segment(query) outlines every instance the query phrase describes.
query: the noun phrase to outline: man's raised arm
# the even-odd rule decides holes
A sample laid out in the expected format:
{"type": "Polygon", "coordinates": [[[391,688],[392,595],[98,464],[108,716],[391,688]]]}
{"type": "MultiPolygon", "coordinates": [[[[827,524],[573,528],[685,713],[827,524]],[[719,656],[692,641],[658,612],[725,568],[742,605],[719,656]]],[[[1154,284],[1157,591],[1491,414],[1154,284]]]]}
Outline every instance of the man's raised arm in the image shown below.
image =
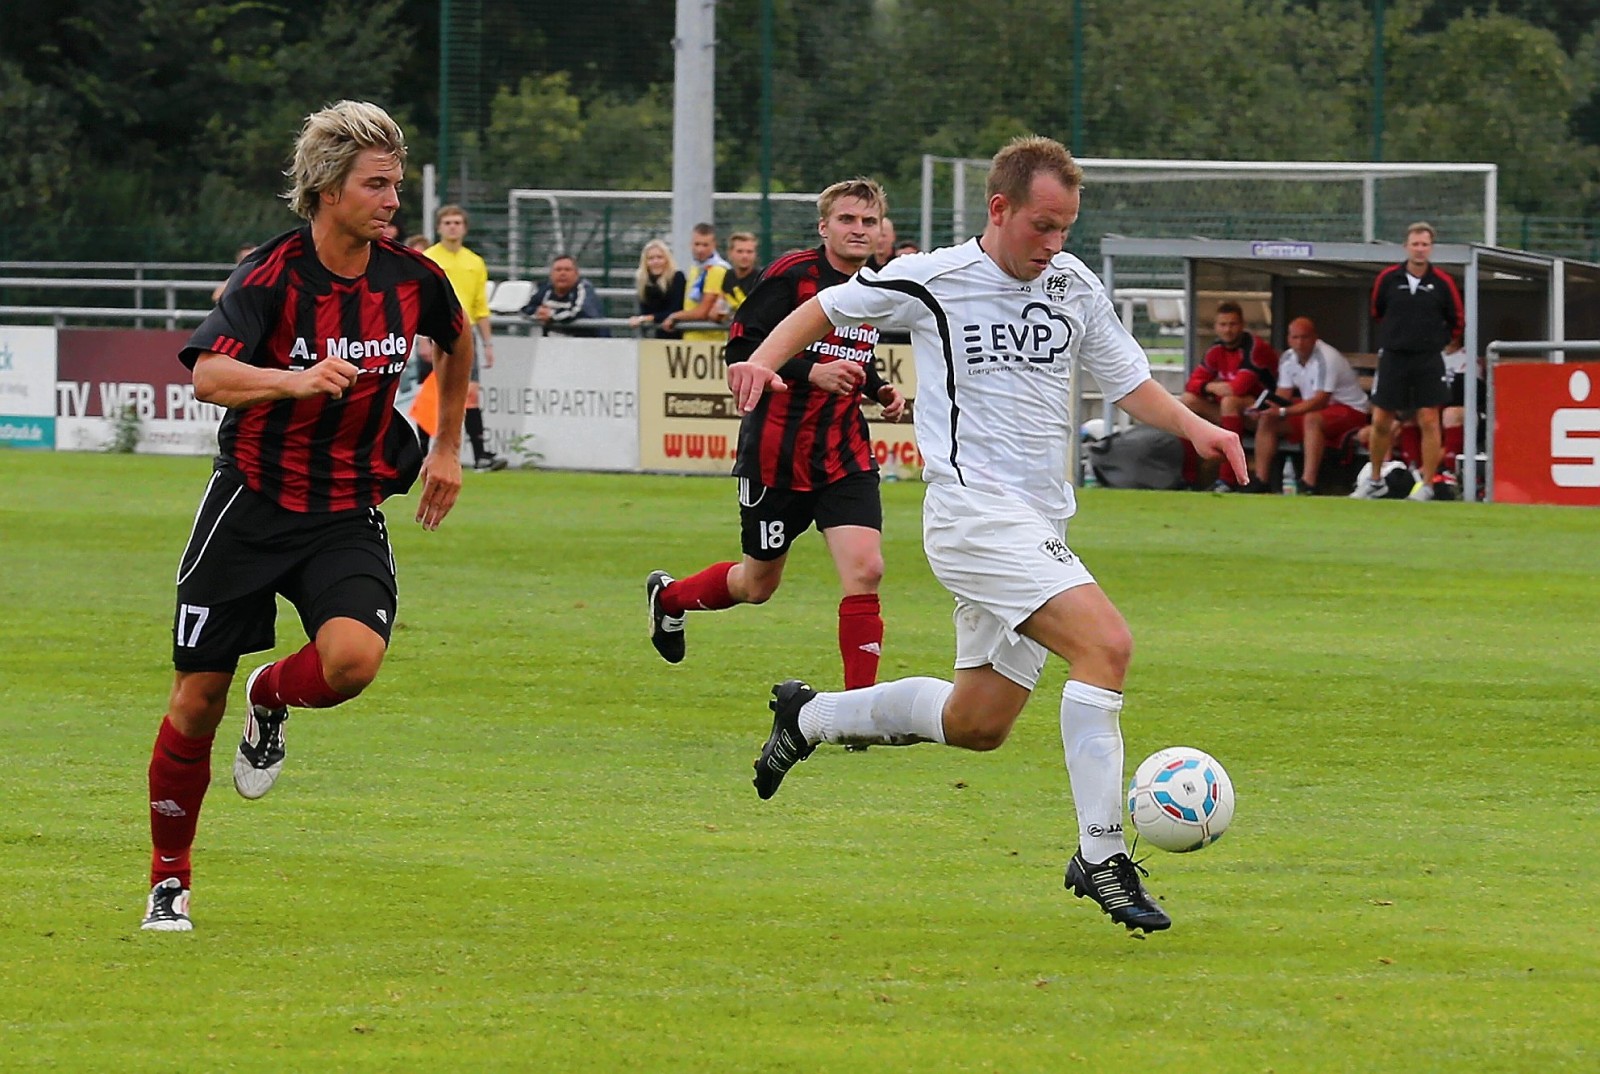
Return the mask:
{"type": "Polygon", "coordinates": [[[759,345],[747,360],[729,365],[727,371],[729,388],[734,396],[739,414],[747,413],[754,408],[765,391],[786,391],[788,386],[777,371],[789,358],[827,336],[833,327],[817,299],[813,297],[785,317],[759,345]]]}

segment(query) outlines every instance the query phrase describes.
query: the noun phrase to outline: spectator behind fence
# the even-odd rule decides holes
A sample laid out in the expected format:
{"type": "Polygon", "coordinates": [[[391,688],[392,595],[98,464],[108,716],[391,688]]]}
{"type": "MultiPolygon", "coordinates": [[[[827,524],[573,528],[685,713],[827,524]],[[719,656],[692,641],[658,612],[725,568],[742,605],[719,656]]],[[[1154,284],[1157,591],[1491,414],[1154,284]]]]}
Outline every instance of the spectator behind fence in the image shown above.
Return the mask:
{"type": "MultiPolygon", "coordinates": [[[[679,323],[710,321],[722,290],[723,282],[729,263],[717,252],[715,227],[708,223],[694,225],[691,238],[694,263],[687,276],[687,287],[682,309],[672,314],[662,323],[667,329],[676,329],[679,323]]],[[[722,330],[686,330],[681,338],[693,341],[722,340],[726,336],[722,330]]]]}
{"type": "Polygon", "coordinates": [[[542,324],[545,335],[553,333],[578,337],[592,337],[609,336],[609,331],[604,328],[580,325],[582,321],[600,318],[603,314],[599,297],[592,285],[582,277],[575,258],[563,253],[552,259],[548,281],[537,289],[521,312],[542,324]]]}
{"type": "Polygon", "coordinates": [[[716,320],[725,323],[730,320],[753,290],[761,278],[763,267],[758,264],[758,248],[756,236],[749,232],[736,232],[730,236],[728,257],[732,265],[723,277],[721,294],[713,312],[716,320]]]}
{"type": "MultiPolygon", "coordinates": [[[[1237,435],[1242,435],[1247,421],[1254,416],[1251,409],[1262,392],[1275,389],[1278,356],[1270,344],[1246,331],[1242,307],[1237,302],[1225,301],[1218,305],[1214,323],[1217,340],[1190,375],[1181,398],[1186,408],[1237,435]]],[[[1207,485],[1197,453],[1185,442],[1185,476],[1192,488],[1205,489],[1207,485]]],[[[1236,474],[1224,458],[1215,491],[1233,491],[1248,479],[1244,474],[1236,474]]]]}
{"type": "MultiPolygon", "coordinates": [[[[257,248],[255,243],[243,243],[237,248],[234,260],[235,266],[239,265],[247,256],[257,248]]],[[[215,287],[210,298],[215,305],[220,299],[228,283],[226,279],[215,287]]]]}
{"type": "Polygon", "coordinates": [[[1266,491],[1270,484],[1280,433],[1286,440],[1303,443],[1303,458],[1299,478],[1299,490],[1316,495],[1326,443],[1340,444],[1344,437],[1368,424],[1370,404],[1356,372],[1342,353],[1318,337],[1313,320],[1301,316],[1288,324],[1288,347],[1280,359],[1277,391],[1258,409],[1254,450],[1255,478],[1248,487],[1248,491],[1266,491]]]}
{"type": "Polygon", "coordinates": [[[630,318],[630,325],[637,327],[648,325],[655,325],[657,338],[681,338],[681,333],[659,327],[671,314],[682,309],[686,285],[685,274],[679,270],[667,244],[658,238],[647,242],[641,250],[639,265],[635,277],[639,314],[630,318]]]}
{"type": "Polygon", "coordinates": [[[881,268],[889,263],[896,255],[897,241],[896,230],[892,220],[886,217],[882,220],[879,234],[875,242],[873,255],[869,263],[870,267],[881,268]]]}
{"type": "Polygon", "coordinates": [[[919,245],[913,240],[907,239],[897,242],[894,248],[894,256],[898,257],[921,252],[919,245]]]}

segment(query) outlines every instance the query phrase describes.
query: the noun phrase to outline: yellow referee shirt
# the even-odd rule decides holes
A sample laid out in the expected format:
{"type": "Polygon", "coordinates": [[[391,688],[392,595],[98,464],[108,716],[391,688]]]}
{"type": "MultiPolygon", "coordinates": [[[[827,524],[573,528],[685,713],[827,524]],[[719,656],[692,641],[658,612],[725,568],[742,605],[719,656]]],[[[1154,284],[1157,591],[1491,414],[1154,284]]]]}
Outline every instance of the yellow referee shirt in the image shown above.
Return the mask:
{"type": "Polygon", "coordinates": [[[425,249],[424,254],[443,268],[470,323],[475,324],[490,315],[487,297],[488,272],[485,260],[465,246],[454,254],[441,243],[425,249]]]}

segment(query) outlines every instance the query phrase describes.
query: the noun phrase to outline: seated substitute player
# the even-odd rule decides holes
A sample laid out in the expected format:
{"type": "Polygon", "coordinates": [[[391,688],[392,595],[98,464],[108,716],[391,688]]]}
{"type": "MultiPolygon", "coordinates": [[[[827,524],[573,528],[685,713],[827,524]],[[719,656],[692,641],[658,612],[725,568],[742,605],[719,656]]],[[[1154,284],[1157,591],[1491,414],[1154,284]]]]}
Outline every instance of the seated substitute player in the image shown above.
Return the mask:
{"type": "Polygon", "coordinates": [[[469,325],[443,269],[421,253],[378,238],[396,210],[407,150],[401,130],[379,106],[344,100],[308,117],[296,141],[288,203],[308,224],[269,241],[247,256],[217,305],[178,356],[192,370],[196,397],[228,408],[218,431],[219,453],[178,567],[173,646],[175,680],[148,767],[153,882],[142,929],[188,932],[192,845],[209,780],[212,747],[241,655],[273,647],[277,593],[294,604],[311,642],[292,655],[254,670],[246,680],[244,733],[233,763],[234,787],[248,799],[269,791],[282,768],[288,707],[328,708],[356,697],[375,679],[386,651],[398,604],[393,558],[380,501],[423,480],[416,520],[433,531],[454,505],[461,486],[460,433],[473,350],[469,325]],[[439,429],[427,458],[394,403],[412,340],[419,332],[438,342],[439,429]]]}
{"type": "Polygon", "coordinates": [[[1247,491],[1267,491],[1281,431],[1283,438],[1303,444],[1304,452],[1299,480],[1301,492],[1316,495],[1322,461],[1327,443],[1339,444],[1348,434],[1367,425],[1371,405],[1354,369],[1340,351],[1318,338],[1313,320],[1300,316],[1289,323],[1287,335],[1289,346],[1279,362],[1277,400],[1257,410],[1254,452],[1255,476],[1247,491]]]}
{"type": "Polygon", "coordinates": [[[1098,903],[1118,923],[1148,931],[1169,928],[1171,919],[1146,892],[1124,842],[1123,744],[1118,717],[1133,643],[1127,623],[1065,541],[1076,500],[1066,478],[1069,444],[1079,431],[1070,410],[1071,369],[1081,361],[1113,401],[1136,419],[1189,439],[1204,458],[1224,453],[1241,474],[1246,464],[1238,436],[1191,413],[1150,377],[1148,360],[1123,325],[1098,276],[1062,247],[1080,208],[1082,170],[1059,142],[1035,136],[1016,139],[994,156],[987,183],[987,223],[982,235],[961,245],[903,259],[818,294],[781,322],[747,361],[728,366],[729,385],[742,412],[756,407],[766,392],[786,393],[791,385],[776,371],[789,355],[840,328],[869,323],[910,330],[919,386],[915,434],[925,460],[924,549],[935,576],[955,597],[955,682],[920,676],[842,692],[818,692],[797,679],[773,687],[773,726],[754,768],[760,798],[772,798],[788,771],[822,742],[902,745],[929,741],[983,752],[1003,744],[1036,685],[1049,651],[1072,665],[1059,707],[1061,734],[1078,821],[1078,846],[1066,869],[1067,888],[1098,903]]]}
{"type": "MultiPolygon", "coordinates": [[[[659,569],[648,576],[647,591],[653,645],[668,662],[679,663],[685,655],[684,622],[686,612],[718,610],[744,603],[764,604],[778,589],[793,540],[815,523],[835,563],[844,593],[838,609],[838,635],[847,689],[875,683],[884,631],[878,592],[883,570],[878,466],[861,404],[863,397],[881,402],[885,419],[896,422],[906,408],[903,395],[879,376],[873,364],[877,329],[863,325],[826,334],[792,350],[779,372],[789,390],[763,398],[742,419],[734,471],[739,483],[743,560],[716,563],[680,580],[659,569]]],[[[882,189],[872,180],[856,179],[830,185],[818,198],[820,246],[788,254],[773,263],[734,317],[724,358],[732,366],[746,360],[785,316],[820,292],[846,282],[870,257],[886,202],[882,189]]]]}
{"type": "MultiPolygon", "coordinates": [[[[1214,322],[1217,340],[1188,377],[1181,399],[1190,410],[1225,429],[1242,436],[1247,422],[1253,419],[1251,409],[1262,392],[1275,389],[1278,357],[1270,344],[1246,331],[1242,307],[1234,301],[1224,301],[1218,306],[1214,322]]],[[[1185,475],[1192,487],[1204,490],[1207,486],[1200,463],[1192,447],[1185,445],[1185,475]]],[[[1235,473],[1224,459],[1214,491],[1234,491],[1248,480],[1245,472],[1235,473]]]]}

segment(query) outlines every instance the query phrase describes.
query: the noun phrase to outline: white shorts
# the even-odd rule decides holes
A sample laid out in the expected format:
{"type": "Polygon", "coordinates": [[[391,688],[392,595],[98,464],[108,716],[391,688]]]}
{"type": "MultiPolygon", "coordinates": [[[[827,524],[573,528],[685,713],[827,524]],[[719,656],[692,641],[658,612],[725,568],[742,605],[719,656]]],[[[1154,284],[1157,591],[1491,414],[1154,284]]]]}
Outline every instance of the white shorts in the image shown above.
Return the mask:
{"type": "Polygon", "coordinates": [[[1058,593],[1096,581],[1065,542],[1065,523],[1050,521],[1015,496],[938,483],[926,489],[923,511],[925,555],[935,576],[955,597],[956,670],[991,665],[1008,679],[1031,690],[1036,685],[1048,652],[1043,646],[1016,633],[1016,628],[1058,593]]]}

